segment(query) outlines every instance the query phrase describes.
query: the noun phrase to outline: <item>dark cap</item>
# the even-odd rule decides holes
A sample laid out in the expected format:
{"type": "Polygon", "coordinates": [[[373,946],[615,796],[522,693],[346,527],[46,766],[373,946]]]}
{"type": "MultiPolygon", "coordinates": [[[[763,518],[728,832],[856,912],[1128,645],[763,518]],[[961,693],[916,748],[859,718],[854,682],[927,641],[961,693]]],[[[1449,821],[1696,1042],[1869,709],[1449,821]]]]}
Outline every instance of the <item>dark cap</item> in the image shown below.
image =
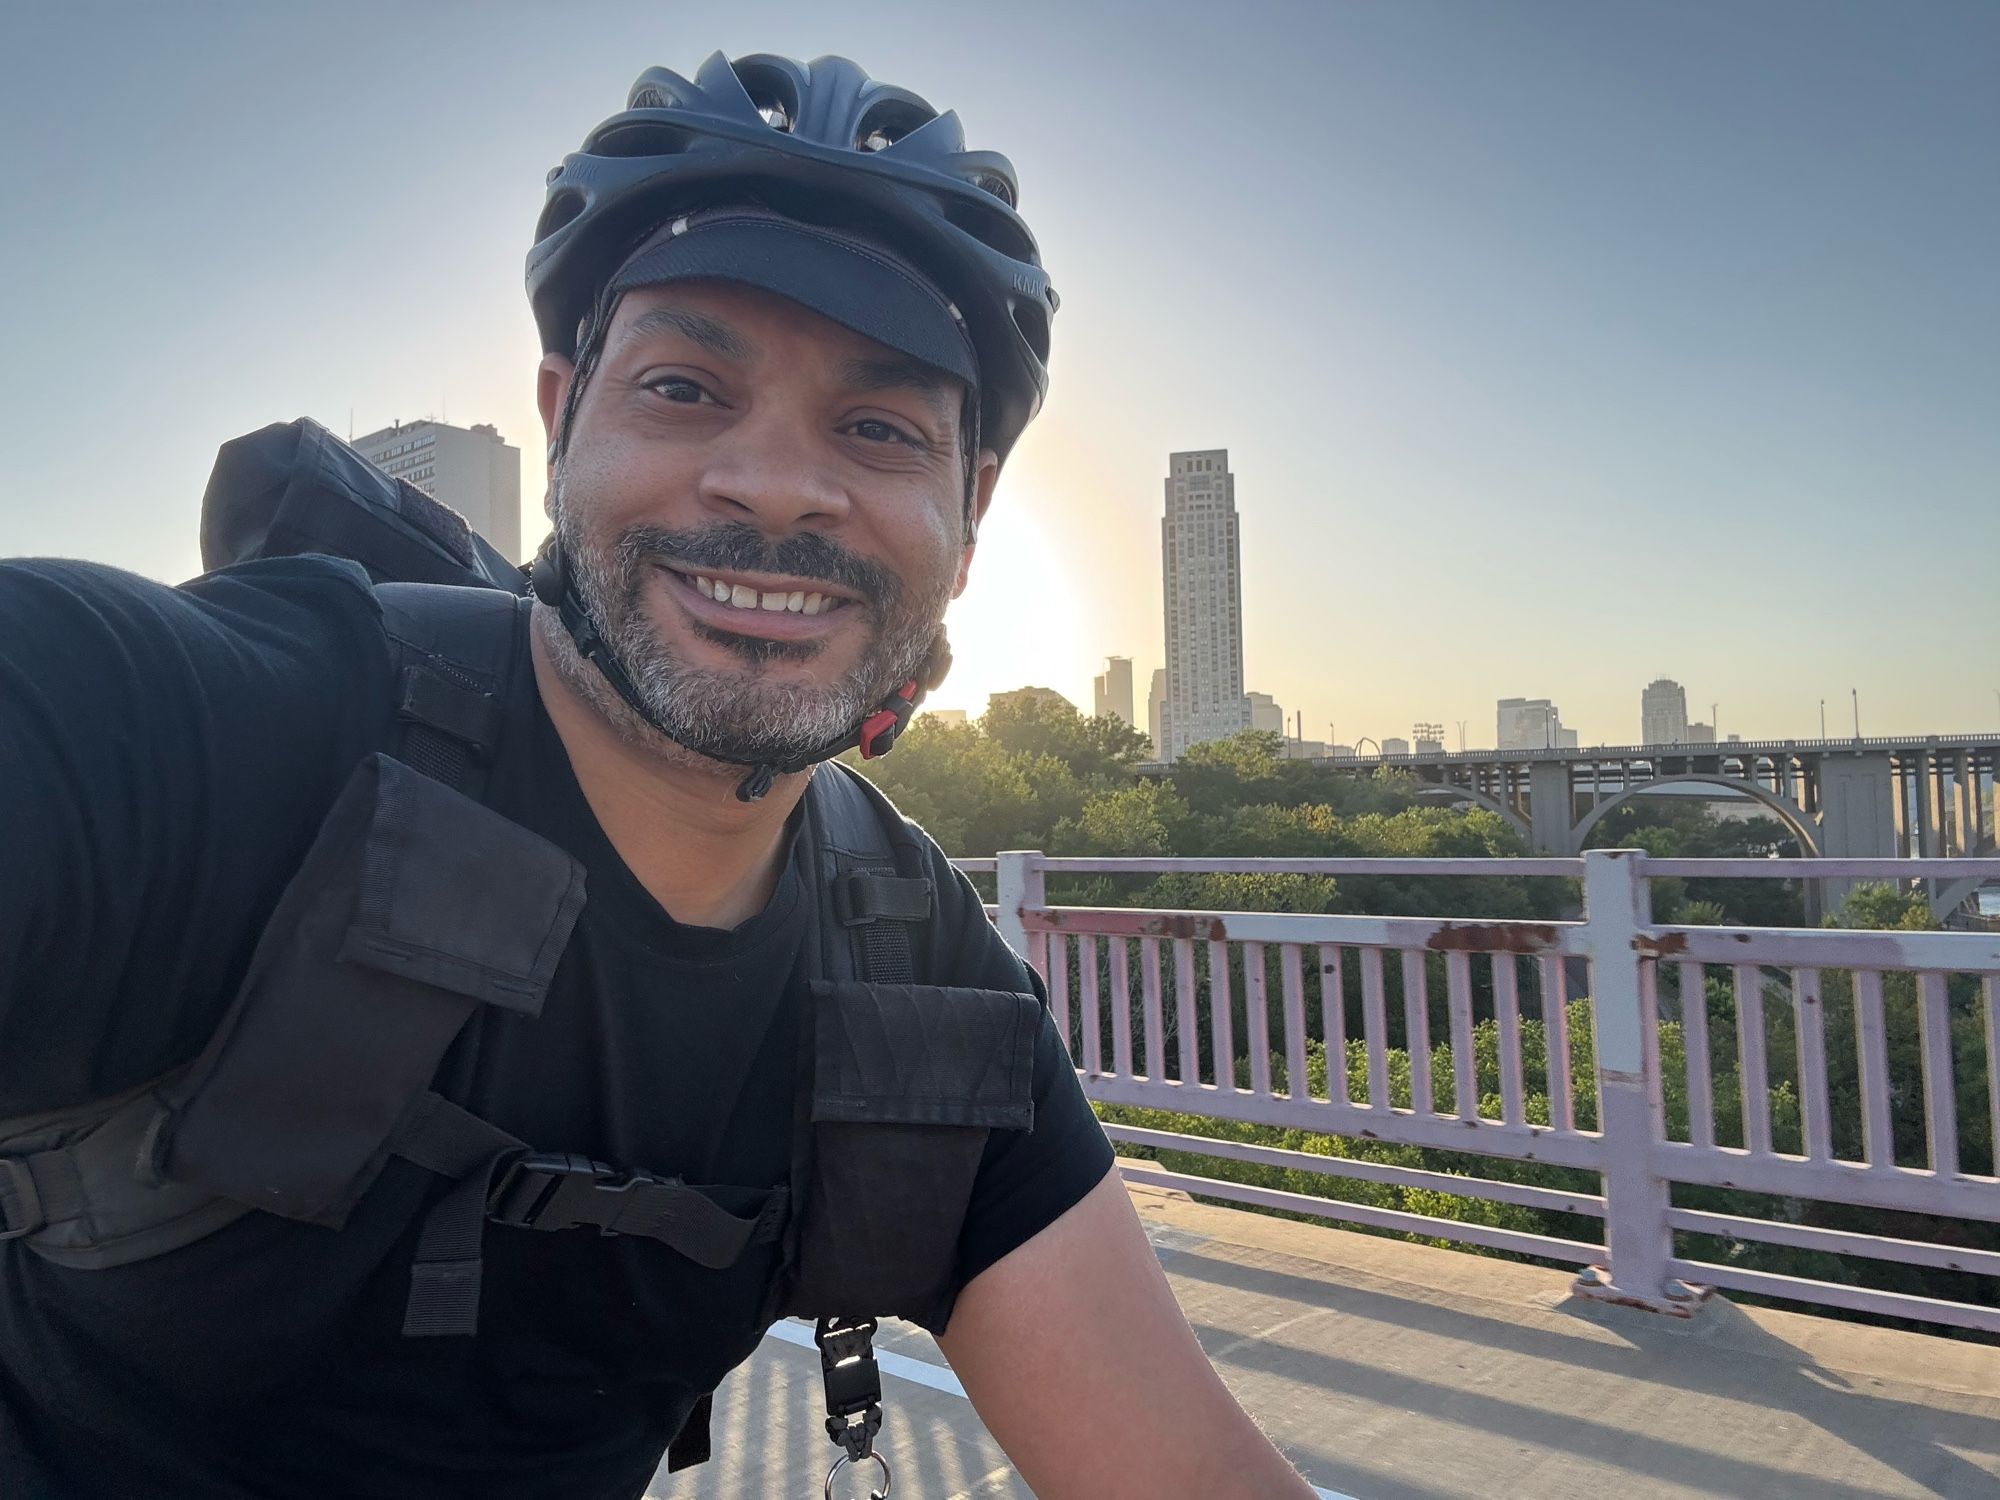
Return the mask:
{"type": "Polygon", "coordinates": [[[725,208],[687,214],[664,224],[627,257],[606,288],[611,297],[634,288],[690,279],[716,279],[757,287],[794,301],[849,329],[978,388],[978,363],[963,317],[947,296],[917,269],[881,245],[847,233],[805,223],[757,209],[725,208]]]}

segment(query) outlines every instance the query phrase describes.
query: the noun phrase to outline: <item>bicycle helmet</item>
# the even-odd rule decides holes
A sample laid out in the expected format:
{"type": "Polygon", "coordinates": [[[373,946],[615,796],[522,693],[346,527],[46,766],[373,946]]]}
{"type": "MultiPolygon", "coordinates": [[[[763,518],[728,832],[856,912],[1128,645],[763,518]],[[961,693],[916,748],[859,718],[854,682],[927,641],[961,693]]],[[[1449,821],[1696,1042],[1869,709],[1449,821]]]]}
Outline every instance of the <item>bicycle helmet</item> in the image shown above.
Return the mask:
{"type": "Polygon", "coordinates": [[[764,53],[731,60],[718,51],[689,80],[657,66],[638,77],[625,110],[600,124],[548,177],[546,199],[527,261],[527,285],[544,350],[575,358],[578,338],[614,273],[641,243],[680,213],[752,204],[803,224],[865,236],[907,260],[944,293],[961,317],[977,358],[980,439],[1003,460],[1045,397],[1051,321],[1058,305],[1032,234],[1017,211],[1018,183],[1012,164],[998,153],[968,151],[956,113],[940,113],[911,91],[877,82],[846,58],[825,57],[806,63],[764,53]]]}

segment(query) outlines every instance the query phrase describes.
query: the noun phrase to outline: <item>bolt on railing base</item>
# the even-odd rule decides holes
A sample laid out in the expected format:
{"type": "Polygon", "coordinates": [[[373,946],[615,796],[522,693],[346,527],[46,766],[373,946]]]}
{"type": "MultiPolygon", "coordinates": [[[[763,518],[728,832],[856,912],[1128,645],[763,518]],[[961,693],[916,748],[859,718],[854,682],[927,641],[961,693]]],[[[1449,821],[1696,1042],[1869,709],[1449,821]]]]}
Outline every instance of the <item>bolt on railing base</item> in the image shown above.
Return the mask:
{"type": "Polygon", "coordinates": [[[1667,1282],[1663,1292],[1647,1294],[1620,1287],[1614,1283],[1607,1267],[1591,1266],[1579,1273],[1571,1287],[1573,1295],[1591,1300],[1679,1318],[1692,1318],[1712,1296],[1713,1288],[1674,1280],[1667,1282]]]}

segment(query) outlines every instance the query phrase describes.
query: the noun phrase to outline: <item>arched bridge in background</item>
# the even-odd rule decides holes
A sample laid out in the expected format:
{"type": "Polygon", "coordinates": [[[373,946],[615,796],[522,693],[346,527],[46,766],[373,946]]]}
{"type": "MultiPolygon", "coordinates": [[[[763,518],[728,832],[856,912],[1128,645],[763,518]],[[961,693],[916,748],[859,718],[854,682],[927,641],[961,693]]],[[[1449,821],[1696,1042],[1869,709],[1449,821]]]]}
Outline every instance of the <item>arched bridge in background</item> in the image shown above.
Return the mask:
{"type": "MultiPolygon", "coordinates": [[[[1995,778],[2000,766],[2000,735],[1950,735],[1458,752],[1326,759],[1316,764],[1362,774],[1394,767],[1428,784],[1429,796],[1467,801],[1502,814],[1541,855],[1579,854],[1604,818],[1648,792],[1699,795],[1708,788],[1720,800],[1744,800],[1783,823],[1808,858],[1975,857],[1995,853],[2000,807],[1996,807],[1995,778]]],[[[1932,882],[1933,903],[1942,916],[1958,910],[1981,881],[1932,882]]],[[[1830,906],[1844,894],[1849,881],[1825,881],[1821,895],[1830,906]]]]}

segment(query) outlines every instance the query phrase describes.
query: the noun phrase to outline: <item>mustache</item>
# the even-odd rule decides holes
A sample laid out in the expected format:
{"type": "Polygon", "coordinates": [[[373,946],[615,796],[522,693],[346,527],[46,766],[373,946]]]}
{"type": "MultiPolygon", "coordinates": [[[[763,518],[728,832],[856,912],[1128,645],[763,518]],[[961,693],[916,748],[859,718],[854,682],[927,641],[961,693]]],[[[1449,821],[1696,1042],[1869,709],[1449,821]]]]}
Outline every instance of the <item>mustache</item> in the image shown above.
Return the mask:
{"type": "Polygon", "coordinates": [[[862,557],[826,537],[809,532],[773,539],[745,523],[721,523],[709,527],[679,530],[639,524],[622,531],[615,550],[621,572],[632,588],[642,565],[662,563],[720,571],[764,573],[827,583],[860,596],[881,613],[897,604],[904,591],[900,577],[881,564],[862,557]]]}

